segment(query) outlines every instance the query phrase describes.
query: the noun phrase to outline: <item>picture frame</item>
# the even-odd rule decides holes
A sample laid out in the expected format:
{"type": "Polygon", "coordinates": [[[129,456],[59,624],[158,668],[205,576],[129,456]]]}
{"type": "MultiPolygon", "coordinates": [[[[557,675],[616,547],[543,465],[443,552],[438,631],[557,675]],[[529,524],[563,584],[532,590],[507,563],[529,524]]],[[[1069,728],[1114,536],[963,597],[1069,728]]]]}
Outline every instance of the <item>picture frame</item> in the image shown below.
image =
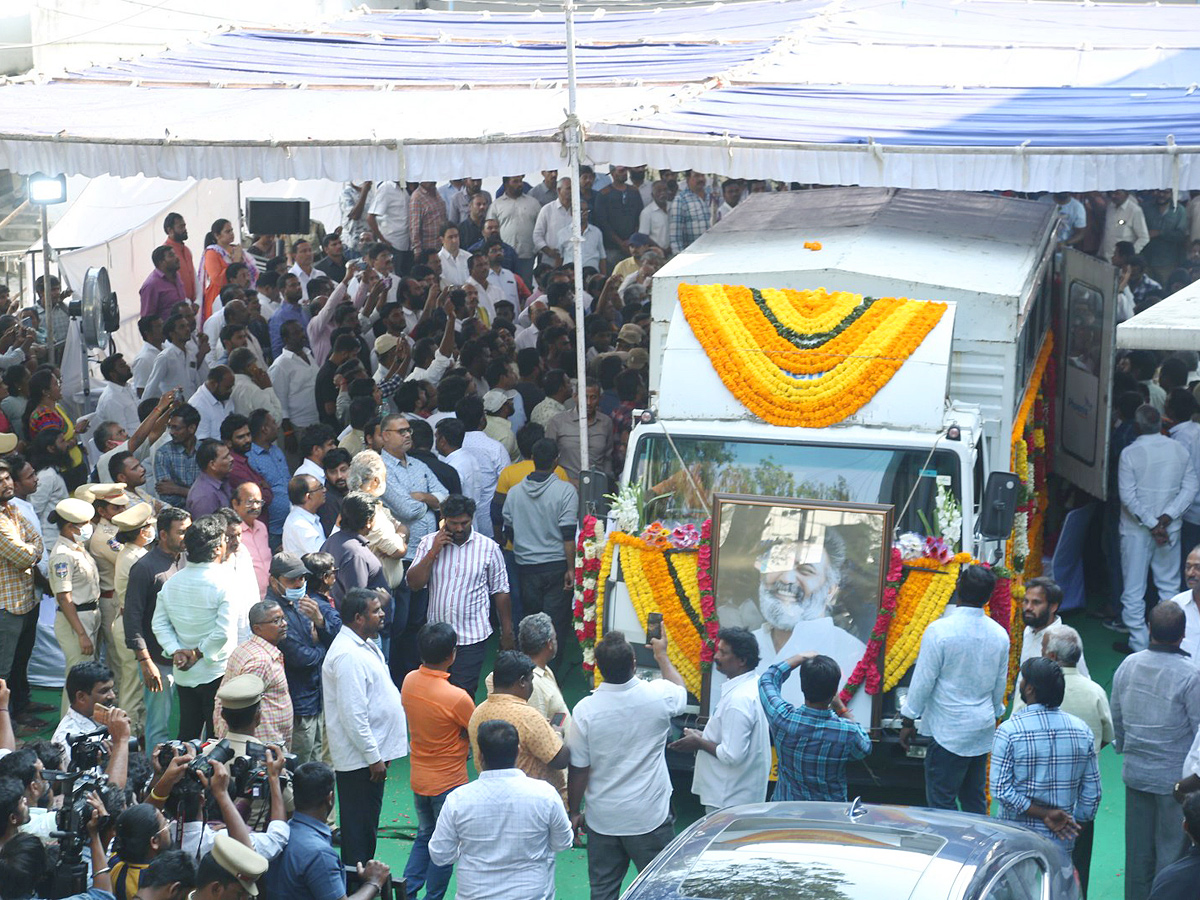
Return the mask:
{"type": "MultiPolygon", "coordinates": [[[[810,650],[832,657],[840,665],[842,687],[864,655],[879,612],[892,543],[894,507],[889,505],[713,493],[712,563],[713,593],[720,627],[744,626],[754,633],[760,643],[759,673],[794,654],[810,650]]],[[[883,697],[868,694],[860,688],[848,705],[858,722],[878,729],[883,697]]],[[[715,706],[725,679],[713,668],[704,678],[700,714],[706,717],[715,706]]],[[[797,674],[791,674],[784,684],[783,697],[797,706],[804,702],[797,674]]]]}

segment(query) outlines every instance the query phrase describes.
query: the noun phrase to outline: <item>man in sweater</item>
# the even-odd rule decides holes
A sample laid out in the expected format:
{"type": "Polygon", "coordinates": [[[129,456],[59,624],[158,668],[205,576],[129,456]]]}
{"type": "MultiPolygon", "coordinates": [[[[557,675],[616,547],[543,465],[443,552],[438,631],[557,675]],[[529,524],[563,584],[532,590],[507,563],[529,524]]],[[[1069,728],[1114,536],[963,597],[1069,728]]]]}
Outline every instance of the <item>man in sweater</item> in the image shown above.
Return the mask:
{"type": "Polygon", "coordinates": [[[554,622],[558,648],[553,667],[559,668],[564,650],[572,636],[570,597],[573,585],[575,531],[578,512],[578,494],[573,486],[555,476],[558,459],[557,443],[544,437],[534,444],[532,453],[534,470],[508,492],[503,508],[504,533],[512,541],[524,612],[528,614],[545,611],[554,622]]]}

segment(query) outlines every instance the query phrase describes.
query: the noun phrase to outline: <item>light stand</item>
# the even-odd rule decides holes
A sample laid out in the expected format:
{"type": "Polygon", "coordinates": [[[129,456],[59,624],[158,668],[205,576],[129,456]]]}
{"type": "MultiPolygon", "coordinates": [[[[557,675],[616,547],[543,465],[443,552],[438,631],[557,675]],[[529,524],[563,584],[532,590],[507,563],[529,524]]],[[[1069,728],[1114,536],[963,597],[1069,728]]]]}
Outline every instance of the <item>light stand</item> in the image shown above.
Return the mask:
{"type": "Polygon", "coordinates": [[[50,307],[50,248],[48,240],[48,206],[63,203],[66,199],[66,175],[48,176],[42,173],[35,173],[29,177],[27,187],[29,203],[40,207],[41,217],[43,263],[43,289],[42,293],[47,341],[51,365],[57,364],[57,358],[52,311],[50,307]]]}

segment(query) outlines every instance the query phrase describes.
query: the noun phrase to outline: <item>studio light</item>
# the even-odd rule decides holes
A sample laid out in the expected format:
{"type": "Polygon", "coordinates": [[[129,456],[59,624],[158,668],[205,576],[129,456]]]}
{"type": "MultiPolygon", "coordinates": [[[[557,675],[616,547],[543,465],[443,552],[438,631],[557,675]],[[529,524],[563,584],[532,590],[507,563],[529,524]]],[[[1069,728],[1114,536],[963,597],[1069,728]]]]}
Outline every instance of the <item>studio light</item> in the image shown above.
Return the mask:
{"type": "Polygon", "coordinates": [[[66,175],[49,176],[38,172],[28,178],[28,199],[31,204],[41,206],[53,205],[65,202],[66,198],[66,175]]]}

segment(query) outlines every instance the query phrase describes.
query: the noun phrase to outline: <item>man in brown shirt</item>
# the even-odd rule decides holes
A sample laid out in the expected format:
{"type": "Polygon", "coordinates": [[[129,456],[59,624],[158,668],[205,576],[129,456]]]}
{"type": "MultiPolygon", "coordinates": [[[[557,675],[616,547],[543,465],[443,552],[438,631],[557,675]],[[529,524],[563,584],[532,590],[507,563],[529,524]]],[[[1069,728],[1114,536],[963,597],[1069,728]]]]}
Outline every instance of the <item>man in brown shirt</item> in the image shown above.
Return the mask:
{"type": "Polygon", "coordinates": [[[569,761],[569,753],[563,742],[560,725],[558,731],[535,709],[526,702],[532,696],[534,663],[527,655],[518,651],[503,651],[497,656],[492,678],[493,693],[476,708],[470,719],[468,730],[475,759],[479,759],[478,731],[481,724],[491,720],[499,720],[511,723],[518,730],[519,748],[516,765],[530,777],[544,780],[556,788],[565,799],[565,770],[569,761]]]}

